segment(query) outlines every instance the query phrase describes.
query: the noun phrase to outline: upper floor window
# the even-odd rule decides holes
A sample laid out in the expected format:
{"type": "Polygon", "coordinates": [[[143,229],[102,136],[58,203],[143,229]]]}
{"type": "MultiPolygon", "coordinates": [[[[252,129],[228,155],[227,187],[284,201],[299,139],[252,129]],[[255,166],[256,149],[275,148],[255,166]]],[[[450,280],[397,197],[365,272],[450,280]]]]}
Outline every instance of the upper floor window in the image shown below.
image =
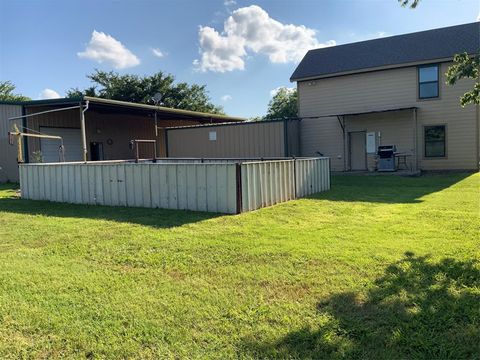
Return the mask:
{"type": "Polygon", "coordinates": [[[439,96],[439,70],[438,65],[431,65],[427,66],[422,66],[418,68],[419,92],[419,98],[422,99],[435,98],[439,96]]]}

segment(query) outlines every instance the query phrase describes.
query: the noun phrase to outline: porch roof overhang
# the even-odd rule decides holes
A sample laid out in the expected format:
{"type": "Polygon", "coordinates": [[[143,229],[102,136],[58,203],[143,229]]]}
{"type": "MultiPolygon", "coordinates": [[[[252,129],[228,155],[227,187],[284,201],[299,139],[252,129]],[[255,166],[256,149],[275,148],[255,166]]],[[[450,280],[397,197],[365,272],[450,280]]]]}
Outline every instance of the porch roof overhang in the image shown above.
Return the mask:
{"type": "Polygon", "coordinates": [[[100,113],[120,113],[132,115],[145,116],[153,116],[156,114],[158,120],[184,120],[197,121],[201,123],[214,123],[237,122],[246,121],[245,118],[209,113],[179,109],[171,108],[160,106],[137,103],[84,96],[82,97],[27,101],[15,103],[17,105],[22,105],[27,108],[49,107],[62,108],[74,105],[84,104],[88,101],[90,111],[96,111],[100,113]]]}

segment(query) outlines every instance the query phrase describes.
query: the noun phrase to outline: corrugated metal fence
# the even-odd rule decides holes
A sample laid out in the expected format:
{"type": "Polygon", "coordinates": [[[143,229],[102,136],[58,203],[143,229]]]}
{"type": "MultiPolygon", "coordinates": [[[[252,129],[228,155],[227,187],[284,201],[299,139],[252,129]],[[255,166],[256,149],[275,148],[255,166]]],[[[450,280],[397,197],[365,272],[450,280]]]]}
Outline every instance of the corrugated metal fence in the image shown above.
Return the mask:
{"type": "Polygon", "coordinates": [[[295,199],[295,188],[294,165],[295,160],[282,160],[278,161],[258,162],[243,163],[241,166],[242,198],[242,211],[250,211],[263,207],[273,205],[277,203],[295,199]]]}
{"type": "Polygon", "coordinates": [[[199,164],[176,163],[171,164],[135,163],[84,164],[80,163],[69,163],[63,164],[29,164],[20,166],[20,180],[23,199],[46,200],[61,202],[121,206],[148,207],[172,209],[184,209],[213,212],[236,213],[236,179],[235,164],[199,164]]]}
{"type": "Polygon", "coordinates": [[[29,199],[84,204],[181,209],[226,213],[236,213],[257,209],[329,189],[330,185],[329,158],[309,158],[307,159],[296,159],[260,161],[219,160],[211,159],[177,159],[175,163],[168,160],[152,163],[109,162],[85,163],[20,164],[20,181],[22,198],[29,199]]]}
{"type": "Polygon", "coordinates": [[[330,181],[329,158],[305,158],[303,159],[298,159],[274,161],[242,163],[241,180],[242,178],[242,211],[249,211],[294,199],[307,196],[318,192],[325,191],[330,189],[330,181]]]}
{"type": "Polygon", "coordinates": [[[330,189],[330,158],[308,158],[296,160],[295,165],[296,191],[296,198],[304,197],[314,193],[325,191],[330,189]]]}

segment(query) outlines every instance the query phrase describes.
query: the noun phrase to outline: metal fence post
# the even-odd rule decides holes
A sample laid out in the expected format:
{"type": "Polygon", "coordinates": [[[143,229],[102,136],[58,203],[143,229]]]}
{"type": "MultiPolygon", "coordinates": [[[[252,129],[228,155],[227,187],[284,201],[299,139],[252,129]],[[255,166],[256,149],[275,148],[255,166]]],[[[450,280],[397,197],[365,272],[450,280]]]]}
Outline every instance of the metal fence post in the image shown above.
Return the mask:
{"type": "Polygon", "coordinates": [[[236,162],[236,211],[239,215],[242,211],[242,184],[241,167],[241,163],[236,162]]]}
{"type": "Polygon", "coordinates": [[[294,199],[297,199],[297,181],[296,164],[296,159],[294,155],[293,159],[293,163],[294,181],[294,199]]]}

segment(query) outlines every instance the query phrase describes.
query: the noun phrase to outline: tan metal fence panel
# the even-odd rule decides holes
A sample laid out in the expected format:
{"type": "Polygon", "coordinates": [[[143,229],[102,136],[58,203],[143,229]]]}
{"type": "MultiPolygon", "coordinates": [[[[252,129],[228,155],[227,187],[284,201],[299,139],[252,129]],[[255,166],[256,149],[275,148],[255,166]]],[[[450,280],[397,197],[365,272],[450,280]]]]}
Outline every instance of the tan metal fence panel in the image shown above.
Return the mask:
{"type": "Polygon", "coordinates": [[[325,191],[330,189],[330,160],[326,156],[321,158],[317,158],[297,159],[295,164],[296,180],[296,197],[304,197],[318,192],[325,191]]]}
{"type": "Polygon", "coordinates": [[[217,158],[221,157],[232,158],[247,157],[251,158],[258,157],[285,157],[285,136],[284,121],[266,121],[262,122],[252,122],[233,124],[213,125],[167,129],[168,157],[192,157],[217,158]],[[213,139],[209,136],[215,134],[213,139]]]}
{"type": "Polygon", "coordinates": [[[144,163],[135,164],[130,163],[92,164],[70,163],[68,164],[25,164],[20,166],[20,183],[22,191],[22,198],[36,200],[45,200],[70,203],[144,207],[205,211],[227,213],[237,213],[236,163],[188,163],[166,164],[144,163]]]}
{"type": "Polygon", "coordinates": [[[241,165],[242,203],[242,211],[249,211],[272,205],[289,200],[295,199],[294,172],[294,160],[279,160],[281,161],[253,162],[244,163],[241,165]]]}

